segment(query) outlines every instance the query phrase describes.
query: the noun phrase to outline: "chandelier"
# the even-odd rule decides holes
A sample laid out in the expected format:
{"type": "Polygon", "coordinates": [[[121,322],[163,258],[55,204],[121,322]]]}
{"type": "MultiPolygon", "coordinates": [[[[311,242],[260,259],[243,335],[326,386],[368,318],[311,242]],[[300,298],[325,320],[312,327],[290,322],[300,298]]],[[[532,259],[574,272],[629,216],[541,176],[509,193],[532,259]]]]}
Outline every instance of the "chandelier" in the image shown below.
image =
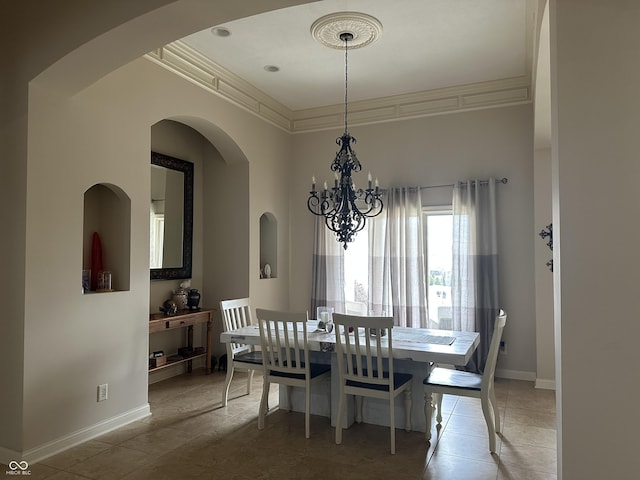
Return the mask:
{"type": "Polygon", "coordinates": [[[367,188],[356,188],[352,178],[352,172],[360,172],[362,167],[352,146],[357,140],[348,133],[348,42],[353,41],[354,35],[349,32],[341,32],[339,38],[344,42],[345,62],[345,84],[344,133],[335,140],[340,147],[330,167],[335,176],[333,187],[329,189],[326,181],[322,191],[316,191],[316,185],[315,176],[312,177],[312,186],[307,203],[308,209],[315,215],[324,217],[326,226],[335,234],[338,242],[342,243],[346,251],[348,243],[353,241],[355,234],[365,227],[367,218],[375,217],[381,213],[383,208],[382,193],[379,187],[377,178],[373,185],[371,173],[368,174],[367,188]]]}

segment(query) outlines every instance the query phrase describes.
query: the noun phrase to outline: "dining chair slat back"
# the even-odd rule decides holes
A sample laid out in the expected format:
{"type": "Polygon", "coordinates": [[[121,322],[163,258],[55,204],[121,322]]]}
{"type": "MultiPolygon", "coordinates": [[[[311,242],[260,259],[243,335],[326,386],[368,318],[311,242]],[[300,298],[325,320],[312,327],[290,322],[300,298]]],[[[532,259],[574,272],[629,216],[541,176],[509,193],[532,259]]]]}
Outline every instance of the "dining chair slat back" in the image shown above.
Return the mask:
{"type": "Polygon", "coordinates": [[[335,327],[337,360],[340,386],[338,413],[336,424],[336,444],[341,444],[342,437],[343,416],[347,395],[354,395],[356,399],[356,422],[361,423],[363,419],[362,408],[362,397],[383,399],[389,402],[389,417],[391,444],[391,453],[395,455],[395,397],[404,391],[405,415],[405,431],[411,431],[411,394],[412,374],[394,372],[393,347],[393,317],[368,317],[333,313],[333,319],[335,327]]]}
{"type": "MultiPolygon", "coordinates": [[[[247,395],[251,394],[254,370],[262,370],[262,353],[256,349],[253,345],[244,344],[235,342],[231,342],[226,344],[227,357],[225,382],[222,394],[222,407],[227,405],[229,392],[232,379],[235,371],[247,372],[247,395]]],[[[238,299],[224,300],[220,302],[220,309],[223,320],[223,330],[227,332],[239,329],[253,324],[249,298],[240,298],[238,299]]]]}
{"type": "MultiPolygon", "coordinates": [[[[346,357],[337,360],[345,362],[345,379],[355,381],[382,385],[389,384],[393,387],[393,376],[384,377],[385,371],[383,361],[386,356],[392,358],[392,331],[393,319],[382,317],[368,317],[366,326],[354,326],[350,325],[335,334],[340,337],[335,340],[341,343],[341,348],[346,357]],[[386,339],[378,336],[378,332],[383,333],[386,328],[389,332],[386,339]],[[354,331],[349,333],[349,326],[353,327],[354,331]]],[[[386,373],[393,373],[393,363],[391,361],[386,373]]]]}
{"type": "MultiPolygon", "coordinates": [[[[266,414],[268,397],[271,383],[278,383],[286,386],[287,410],[290,406],[291,392],[292,387],[305,388],[305,437],[310,438],[310,408],[311,384],[330,378],[331,365],[310,362],[307,325],[307,312],[290,312],[260,309],[256,309],[260,333],[261,345],[264,361],[264,383],[258,419],[258,428],[263,430],[266,414]]],[[[327,392],[330,400],[330,383],[327,381],[327,392]]]]}
{"type": "Polygon", "coordinates": [[[266,367],[272,372],[278,372],[290,374],[305,374],[305,364],[309,363],[308,350],[304,346],[304,338],[308,338],[306,314],[302,315],[297,313],[285,312],[273,312],[261,310],[260,330],[266,337],[266,342],[263,346],[263,351],[267,354],[266,367]]]}

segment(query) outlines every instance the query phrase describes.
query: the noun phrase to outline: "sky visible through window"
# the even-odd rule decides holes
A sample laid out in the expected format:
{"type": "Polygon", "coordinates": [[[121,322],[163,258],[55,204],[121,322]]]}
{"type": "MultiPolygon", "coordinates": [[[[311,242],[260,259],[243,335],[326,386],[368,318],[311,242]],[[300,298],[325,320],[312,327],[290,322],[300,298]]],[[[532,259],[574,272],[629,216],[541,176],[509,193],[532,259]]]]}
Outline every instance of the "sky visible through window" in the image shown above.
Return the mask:
{"type": "Polygon", "coordinates": [[[359,284],[363,287],[365,292],[368,291],[368,235],[367,228],[355,235],[355,240],[349,244],[344,256],[345,268],[345,300],[348,302],[362,302],[361,294],[356,292],[360,290],[359,284]]]}
{"type": "Polygon", "coordinates": [[[429,328],[438,328],[451,329],[451,283],[453,238],[452,237],[452,214],[429,213],[425,216],[426,223],[427,259],[428,291],[429,323],[429,328]]]}
{"type": "MultiPolygon", "coordinates": [[[[429,212],[425,214],[426,231],[425,240],[427,244],[426,263],[429,315],[429,328],[441,328],[450,329],[451,307],[452,236],[452,215],[447,211],[429,212]]],[[[345,299],[347,303],[347,310],[354,309],[353,313],[367,314],[366,307],[368,288],[368,237],[366,228],[357,234],[354,241],[349,244],[344,256],[345,268],[345,299]],[[364,303],[361,312],[356,311],[360,303],[364,303]]]]}

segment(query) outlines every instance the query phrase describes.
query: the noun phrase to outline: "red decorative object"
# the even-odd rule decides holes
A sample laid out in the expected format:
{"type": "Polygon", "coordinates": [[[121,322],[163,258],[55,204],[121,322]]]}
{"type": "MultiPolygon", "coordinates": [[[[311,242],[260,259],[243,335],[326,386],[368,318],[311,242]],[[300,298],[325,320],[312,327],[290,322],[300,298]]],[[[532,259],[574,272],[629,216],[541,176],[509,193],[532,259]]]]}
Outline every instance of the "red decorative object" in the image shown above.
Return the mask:
{"type": "Polygon", "coordinates": [[[92,237],[91,258],[91,290],[95,291],[98,287],[98,276],[99,272],[103,270],[101,241],[99,236],[97,232],[94,232],[92,237]]]}

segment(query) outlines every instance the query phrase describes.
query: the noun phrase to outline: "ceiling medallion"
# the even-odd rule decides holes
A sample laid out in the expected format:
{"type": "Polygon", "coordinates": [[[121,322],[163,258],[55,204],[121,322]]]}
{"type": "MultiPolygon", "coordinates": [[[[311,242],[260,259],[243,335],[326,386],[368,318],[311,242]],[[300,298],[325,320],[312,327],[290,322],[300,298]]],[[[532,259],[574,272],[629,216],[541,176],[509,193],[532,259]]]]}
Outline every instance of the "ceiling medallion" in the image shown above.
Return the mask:
{"type": "Polygon", "coordinates": [[[353,35],[353,39],[349,41],[349,50],[360,48],[368,45],[374,42],[381,36],[382,30],[382,25],[376,18],[362,13],[352,12],[340,12],[327,15],[320,18],[313,23],[311,27],[311,34],[317,41],[326,46],[331,48],[344,50],[344,41],[340,36],[347,31],[353,35]]]}

